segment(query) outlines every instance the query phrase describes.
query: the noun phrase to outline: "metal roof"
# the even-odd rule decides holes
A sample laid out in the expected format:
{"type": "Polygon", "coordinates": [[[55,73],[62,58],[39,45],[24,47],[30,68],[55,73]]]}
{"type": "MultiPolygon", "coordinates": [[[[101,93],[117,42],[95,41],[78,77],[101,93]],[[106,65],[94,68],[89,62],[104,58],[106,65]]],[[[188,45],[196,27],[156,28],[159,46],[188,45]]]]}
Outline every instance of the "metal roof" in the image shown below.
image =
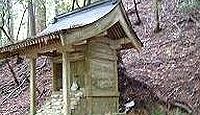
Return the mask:
{"type": "Polygon", "coordinates": [[[33,38],[28,39],[12,44],[2,47],[0,47],[0,58],[4,58],[17,53],[24,54],[30,53],[30,50],[41,51],[45,52],[48,48],[47,47],[51,48],[56,44],[62,45],[68,43],[72,44],[78,41],[85,40],[89,38],[93,37],[106,31],[111,39],[128,37],[130,41],[133,46],[135,46],[136,49],[140,49],[142,46],[142,44],[132,28],[121,1],[117,0],[113,1],[114,0],[104,0],[100,2],[97,2],[86,7],[67,13],[58,16],[54,18],[54,22],[51,24],[49,26],[36,36],[31,37],[33,38]]]}
{"type": "Polygon", "coordinates": [[[45,35],[54,32],[69,29],[84,26],[86,25],[94,22],[101,18],[107,14],[115,7],[117,3],[111,2],[111,0],[106,0],[108,1],[99,2],[95,4],[89,6],[72,12],[70,13],[64,14],[54,18],[54,23],[50,24],[47,28],[40,33],[39,32],[38,36],[43,35],[45,35]]]}

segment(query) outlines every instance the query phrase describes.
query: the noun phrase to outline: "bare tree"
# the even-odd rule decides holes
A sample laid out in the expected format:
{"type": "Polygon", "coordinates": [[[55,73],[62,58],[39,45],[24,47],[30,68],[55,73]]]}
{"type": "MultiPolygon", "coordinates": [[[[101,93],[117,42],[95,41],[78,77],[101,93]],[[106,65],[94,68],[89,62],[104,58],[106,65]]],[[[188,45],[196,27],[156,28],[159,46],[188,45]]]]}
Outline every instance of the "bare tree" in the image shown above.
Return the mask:
{"type": "Polygon", "coordinates": [[[30,37],[36,35],[36,26],[35,17],[35,13],[34,9],[33,0],[29,0],[28,3],[28,37],[30,37]]]}
{"type": "Polygon", "coordinates": [[[18,87],[20,84],[17,79],[17,77],[14,71],[12,66],[10,65],[9,60],[6,60],[6,64],[8,65],[8,69],[9,68],[13,78],[14,78],[14,80],[18,87]]]}
{"type": "Polygon", "coordinates": [[[12,10],[12,2],[9,0],[6,1],[7,10],[8,14],[7,12],[7,23],[8,33],[10,37],[10,38],[14,40],[14,27],[13,23],[12,10]]]}
{"type": "Polygon", "coordinates": [[[24,10],[20,23],[17,33],[16,40],[17,42],[19,34],[22,26],[24,17],[27,10],[27,6],[24,10]]]}
{"type": "Polygon", "coordinates": [[[78,0],[73,0],[72,6],[72,10],[76,9],[75,8],[75,2],[77,6],[79,9],[80,7],[79,3],[78,5],[78,0]]]}
{"type": "Polygon", "coordinates": [[[154,31],[156,33],[161,31],[162,30],[160,26],[159,15],[159,13],[161,9],[161,0],[155,0],[155,4],[156,16],[156,27],[154,31]]]}
{"type": "Polygon", "coordinates": [[[11,20],[6,20],[6,19],[9,14],[8,13],[8,8],[9,10],[7,3],[7,1],[3,0],[0,2],[1,9],[2,11],[0,13],[0,25],[1,23],[0,28],[1,32],[4,33],[4,34],[7,38],[9,42],[14,43],[14,41],[10,36],[8,32],[7,32],[5,28],[7,28],[4,26],[7,26],[6,22],[9,23],[6,21],[10,21],[11,20]]]}
{"type": "Polygon", "coordinates": [[[138,20],[137,21],[135,24],[138,25],[142,22],[141,21],[138,10],[137,5],[139,4],[135,1],[137,0],[133,0],[135,9],[135,12],[138,20]]]}
{"type": "Polygon", "coordinates": [[[45,4],[46,0],[37,0],[36,3],[36,7],[37,5],[36,10],[36,24],[37,32],[41,32],[42,30],[46,28],[46,5],[45,4]]]}

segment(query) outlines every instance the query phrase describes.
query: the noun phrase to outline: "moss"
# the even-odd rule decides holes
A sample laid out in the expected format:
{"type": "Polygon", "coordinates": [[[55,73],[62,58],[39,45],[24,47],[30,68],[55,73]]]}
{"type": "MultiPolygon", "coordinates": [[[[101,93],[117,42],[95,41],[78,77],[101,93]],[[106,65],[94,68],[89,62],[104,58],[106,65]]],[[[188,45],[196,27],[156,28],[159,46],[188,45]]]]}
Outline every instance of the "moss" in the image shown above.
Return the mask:
{"type": "Polygon", "coordinates": [[[161,108],[155,108],[151,114],[152,115],[164,115],[165,114],[164,111],[161,110],[161,108]]]}

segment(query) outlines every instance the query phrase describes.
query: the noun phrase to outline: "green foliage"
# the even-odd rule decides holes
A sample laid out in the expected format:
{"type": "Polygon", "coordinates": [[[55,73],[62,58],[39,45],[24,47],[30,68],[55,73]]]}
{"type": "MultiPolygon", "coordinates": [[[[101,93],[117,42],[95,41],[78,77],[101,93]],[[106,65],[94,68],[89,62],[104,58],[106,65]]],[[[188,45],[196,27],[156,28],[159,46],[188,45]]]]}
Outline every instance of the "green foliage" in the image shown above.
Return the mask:
{"type": "Polygon", "coordinates": [[[66,2],[62,0],[61,1],[57,1],[56,6],[56,8],[58,12],[58,14],[63,14],[61,13],[69,12],[71,8],[71,4],[68,2],[66,2]]]}
{"type": "Polygon", "coordinates": [[[177,108],[174,115],[186,115],[178,108],[177,108]]]}
{"type": "MultiPolygon", "coordinates": [[[[175,108],[177,109],[170,110],[168,114],[171,115],[186,115],[183,111],[182,112],[180,108],[175,108]]],[[[156,108],[152,110],[154,111],[150,114],[153,115],[165,115],[165,112],[160,108],[156,108]]]]}
{"type": "Polygon", "coordinates": [[[181,11],[186,12],[188,12],[193,10],[198,9],[200,8],[200,0],[183,0],[179,2],[179,6],[181,11]]]}
{"type": "Polygon", "coordinates": [[[58,9],[59,13],[69,12],[71,8],[70,4],[68,2],[66,3],[62,2],[64,3],[62,3],[58,5],[58,9]]]}
{"type": "Polygon", "coordinates": [[[151,115],[164,115],[164,112],[159,108],[155,108],[152,113],[151,115]]]}

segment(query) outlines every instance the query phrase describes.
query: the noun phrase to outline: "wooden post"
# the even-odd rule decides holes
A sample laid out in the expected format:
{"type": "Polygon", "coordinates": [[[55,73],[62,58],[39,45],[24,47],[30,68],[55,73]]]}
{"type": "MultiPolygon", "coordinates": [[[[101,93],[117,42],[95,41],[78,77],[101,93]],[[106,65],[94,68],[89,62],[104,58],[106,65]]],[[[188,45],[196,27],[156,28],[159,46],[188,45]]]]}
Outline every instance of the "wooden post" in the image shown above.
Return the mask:
{"type": "Polygon", "coordinates": [[[62,62],[63,60],[62,65],[63,63],[62,68],[63,69],[62,73],[63,71],[62,80],[63,78],[62,82],[63,80],[62,86],[63,84],[63,103],[64,101],[63,105],[64,103],[63,110],[63,114],[65,115],[69,115],[71,114],[70,105],[70,98],[69,94],[70,84],[70,67],[69,54],[67,52],[63,52],[62,55],[62,62]]]}
{"type": "Polygon", "coordinates": [[[36,113],[36,89],[35,91],[36,87],[35,88],[36,84],[35,86],[36,74],[36,58],[30,58],[30,63],[29,61],[30,65],[30,115],[35,115],[36,113]]]}

